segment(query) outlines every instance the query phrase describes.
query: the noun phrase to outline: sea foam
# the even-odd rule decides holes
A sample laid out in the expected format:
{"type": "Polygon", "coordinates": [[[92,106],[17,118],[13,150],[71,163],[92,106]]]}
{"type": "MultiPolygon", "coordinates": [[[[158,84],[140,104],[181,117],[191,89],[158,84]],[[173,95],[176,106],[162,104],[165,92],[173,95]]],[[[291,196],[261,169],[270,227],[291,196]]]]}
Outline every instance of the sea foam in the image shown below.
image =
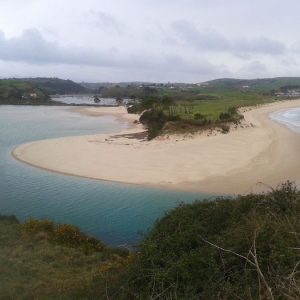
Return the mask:
{"type": "Polygon", "coordinates": [[[270,116],[271,119],[283,124],[290,128],[292,130],[300,134],[300,107],[297,108],[295,108],[286,110],[281,110],[271,113],[270,116]]]}

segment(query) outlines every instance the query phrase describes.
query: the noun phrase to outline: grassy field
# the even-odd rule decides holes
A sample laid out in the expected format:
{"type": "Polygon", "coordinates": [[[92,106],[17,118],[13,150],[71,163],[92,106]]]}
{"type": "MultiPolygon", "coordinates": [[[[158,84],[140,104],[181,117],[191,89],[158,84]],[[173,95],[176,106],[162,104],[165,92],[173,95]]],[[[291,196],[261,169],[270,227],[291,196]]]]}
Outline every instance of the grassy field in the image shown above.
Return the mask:
{"type": "Polygon", "coordinates": [[[238,124],[244,117],[238,113],[238,108],[246,106],[252,106],[260,104],[268,103],[279,100],[276,97],[259,93],[252,91],[235,90],[210,93],[203,94],[199,92],[199,87],[185,92],[184,97],[181,97],[182,91],[166,91],[160,95],[156,95],[141,99],[140,101],[135,103],[127,111],[131,113],[142,113],[140,120],[148,129],[148,140],[162,134],[193,133],[199,131],[213,128],[217,128],[221,129],[223,133],[227,133],[230,129],[230,124],[238,124]]]}
{"type": "Polygon", "coordinates": [[[182,119],[187,120],[193,119],[195,114],[201,114],[214,123],[218,118],[221,112],[225,112],[232,107],[238,108],[244,106],[249,106],[272,102],[278,100],[274,93],[289,89],[300,89],[300,78],[296,77],[289,77],[285,78],[274,78],[247,80],[233,79],[220,79],[209,81],[201,86],[195,85],[188,85],[184,88],[179,85],[174,85],[172,89],[168,88],[161,88],[156,90],[148,90],[153,93],[150,96],[162,99],[165,95],[173,100],[171,110],[167,109],[165,112],[170,112],[174,115],[178,116],[182,119]]]}
{"type": "Polygon", "coordinates": [[[228,111],[229,108],[233,107],[237,108],[245,106],[251,106],[259,104],[269,103],[277,100],[273,97],[260,95],[254,92],[232,91],[217,93],[208,95],[212,97],[216,97],[216,100],[195,100],[177,101],[173,109],[174,114],[179,115],[183,119],[194,119],[194,114],[200,113],[210,120],[214,122],[219,118],[220,113],[228,111]]]}

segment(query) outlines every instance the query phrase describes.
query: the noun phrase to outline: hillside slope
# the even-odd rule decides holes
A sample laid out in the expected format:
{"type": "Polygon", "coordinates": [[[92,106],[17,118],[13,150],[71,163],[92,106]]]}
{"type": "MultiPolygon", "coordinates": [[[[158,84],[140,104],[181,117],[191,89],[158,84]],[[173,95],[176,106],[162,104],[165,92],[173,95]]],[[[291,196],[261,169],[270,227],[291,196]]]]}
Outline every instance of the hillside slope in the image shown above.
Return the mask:
{"type": "MultiPolygon", "coordinates": [[[[103,271],[110,264],[114,264],[115,261],[121,261],[126,260],[128,253],[123,250],[111,249],[103,245],[101,242],[91,238],[80,232],[76,227],[69,225],[58,225],[46,220],[41,221],[37,220],[31,220],[24,224],[19,224],[19,222],[14,216],[0,216],[0,299],[86,299],[84,295],[88,293],[91,284],[97,277],[97,286],[102,291],[98,295],[100,300],[105,294],[105,277],[103,271]]],[[[115,288],[111,285],[109,293],[115,293],[115,288]]]]}
{"type": "Polygon", "coordinates": [[[76,227],[64,224],[58,225],[46,220],[30,220],[21,225],[15,217],[0,216],[0,299],[116,299],[120,300],[149,299],[211,300],[218,299],[290,299],[295,300],[300,298],[300,276],[299,272],[300,250],[300,193],[292,183],[288,182],[267,194],[240,196],[234,199],[228,197],[216,200],[196,202],[192,204],[183,204],[166,214],[141,241],[138,252],[132,253],[110,248],[80,232],[76,227]]]}
{"type": "Polygon", "coordinates": [[[7,104],[16,105],[20,104],[24,105],[29,104],[46,104],[48,105],[53,103],[47,93],[41,89],[35,86],[34,84],[20,80],[10,79],[4,79],[0,81],[0,104],[7,104]]]}

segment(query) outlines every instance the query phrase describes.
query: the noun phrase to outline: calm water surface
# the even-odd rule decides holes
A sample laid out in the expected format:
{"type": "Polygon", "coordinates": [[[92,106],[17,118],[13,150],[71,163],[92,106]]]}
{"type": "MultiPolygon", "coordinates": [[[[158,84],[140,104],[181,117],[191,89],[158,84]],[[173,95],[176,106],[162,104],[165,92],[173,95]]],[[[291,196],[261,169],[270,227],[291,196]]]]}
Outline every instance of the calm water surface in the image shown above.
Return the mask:
{"type": "Polygon", "coordinates": [[[56,107],[6,106],[0,106],[0,214],[14,214],[22,220],[32,217],[37,218],[50,218],[58,222],[70,223],[79,226],[82,230],[100,238],[107,243],[113,245],[132,245],[138,242],[142,233],[147,232],[157,218],[181,202],[191,202],[196,199],[202,199],[204,195],[184,193],[126,185],[62,175],[38,169],[27,165],[16,160],[11,156],[11,152],[17,145],[36,140],[58,137],[99,133],[110,133],[117,132],[126,128],[126,124],[120,123],[112,117],[99,117],[85,116],[72,112],[66,107],[56,107]]]}
{"type": "MultiPolygon", "coordinates": [[[[52,100],[53,100],[68,104],[79,104],[98,105],[102,105],[100,106],[107,105],[117,105],[116,98],[99,98],[100,102],[95,104],[94,99],[94,95],[60,95],[58,96],[52,96],[52,100]]],[[[125,103],[129,101],[129,99],[123,99],[124,104],[125,103]]]]}

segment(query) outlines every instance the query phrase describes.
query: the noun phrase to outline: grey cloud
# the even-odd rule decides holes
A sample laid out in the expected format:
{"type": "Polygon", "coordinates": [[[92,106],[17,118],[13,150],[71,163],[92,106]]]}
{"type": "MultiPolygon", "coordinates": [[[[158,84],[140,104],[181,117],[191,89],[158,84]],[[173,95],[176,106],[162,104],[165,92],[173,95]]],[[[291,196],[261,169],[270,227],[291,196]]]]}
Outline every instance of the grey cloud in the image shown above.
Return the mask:
{"type": "Polygon", "coordinates": [[[171,26],[176,36],[187,45],[189,45],[199,50],[206,51],[225,52],[246,58],[251,54],[279,55],[284,53],[286,49],[285,45],[279,41],[274,40],[264,37],[249,39],[241,37],[233,39],[229,39],[217,32],[212,30],[200,30],[191,22],[184,20],[180,20],[173,23],[171,26]]]}
{"type": "Polygon", "coordinates": [[[124,24],[115,17],[113,15],[100,11],[90,10],[89,15],[91,19],[91,23],[101,29],[101,30],[106,32],[110,34],[112,33],[114,34],[118,34],[125,33],[124,27],[125,28],[126,28],[125,24],[124,24]]]}
{"type": "Polygon", "coordinates": [[[179,71],[185,72],[210,75],[219,76],[222,74],[227,73],[229,72],[226,66],[222,65],[216,65],[209,62],[210,61],[196,59],[189,61],[185,59],[181,56],[175,55],[167,55],[166,57],[165,55],[163,62],[158,66],[160,67],[164,70],[174,71],[181,72],[179,71]]]}
{"type": "Polygon", "coordinates": [[[285,52],[286,48],[284,44],[278,41],[272,40],[264,37],[260,37],[258,38],[250,39],[248,40],[244,38],[239,38],[235,39],[232,43],[232,50],[237,52],[238,53],[254,53],[275,55],[282,54],[285,52]]]}
{"type": "Polygon", "coordinates": [[[87,50],[75,47],[63,47],[56,43],[45,40],[38,30],[31,29],[23,32],[23,34],[16,38],[6,39],[4,33],[0,31],[0,59],[11,61],[24,61],[37,64],[43,64],[60,63],[69,64],[102,65],[104,66],[112,63],[114,51],[110,51],[104,52],[87,50]]]}
{"type": "Polygon", "coordinates": [[[255,77],[266,73],[272,76],[299,74],[300,58],[300,45],[294,42],[300,41],[298,30],[300,23],[298,16],[300,5],[299,0],[290,0],[288,6],[284,1],[276,0],[254,1],[226,0],[192,0],[180,1],[162,0],[122,1],[93,0],[77,1],[67,0],[59,1],[54,5],[52,0],[0,0],[0,27],[6,35],[0,33],[0,67],[2,76],[8,76],[11,72],[34,75],[34,73],[47,75],[52,69],[54,74],[77,78],[80,76],[99,80],[98,73],[102,80],[117,78],[122,81],[134,77],[138,80],[148,80],[148,76],[154,79],[175,80],[205,80],[215,77],[225,77],[230,70],[232,77],[251,74],[255,77]],[[23,31],[32,27],[40,30],[23,31]],[[265,71],[263,65],[269,69],[265,71]]]}
{"type": "Polygon", "coordinates": [[[243,66],[238,72],[239,75],[243,77],[251,78],[256,77],[266,77],[270,74],[268,74],[268,69],[266,66],[266,65],[259,61],[253,61],[243,66]]]}
{"type": "Polygon", "coordinates": [[[290,48],[291,52],[292,53],[298,55],[300,52],[300,44],[299,37],[297,37],[296,42],[294,42],[292,43],[290,48]]]}
{"type": "Polygon", "coordinates": [[[189,45],[201,50],[220,51],[226,51],[230,48],[230,44],[228,40],[224,37],[216,32],[211,30],[206,30],[200,31],[190,22],[184,20],[180,20],[172,23],[172,28],[177,36],[183,41],[189,45]]]}
{"type": "Polygon", "coordinates": [[[98,67],[128,69],[128,68],[135,69],[154,70],[158,72],[182,72],[198,74],[205,74],[218,76],[220,72],[226,70],[225,66],[218,66],[210,63],[204,60],[186,59],[185,56],[173,54],[157,54],[148,52],[143,49],[123,53],[115,49],[101,50],[93,50],[85,48],[71,47],[73,46],[64,47],[56,43],[45,40],[39,31],[32,29],[26,31],[19,37],[10,39],[6,39],[4,34],[0,31],[0,60],[5,61],[20,61],[37,65],[52,65],[59,64],[80,66],[79,65],[98,67]]]}

